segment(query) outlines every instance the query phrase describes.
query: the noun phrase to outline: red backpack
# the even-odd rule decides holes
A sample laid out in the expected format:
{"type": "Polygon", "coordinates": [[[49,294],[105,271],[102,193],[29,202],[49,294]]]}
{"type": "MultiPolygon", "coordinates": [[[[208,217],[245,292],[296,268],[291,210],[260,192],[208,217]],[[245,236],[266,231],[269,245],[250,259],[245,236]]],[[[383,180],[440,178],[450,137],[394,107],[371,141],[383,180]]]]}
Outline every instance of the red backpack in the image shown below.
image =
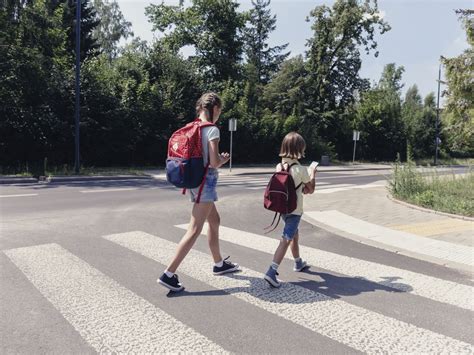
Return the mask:
{"type": "Polygon", "coordinates": [[[295,210],[297,206],[297,196],[296,191],[301,186],[301,182],[296,188],[295,186],[293,178],[290,173],[291,166],[297,165],[297,163],[292,163],[285,171],[285,167],[282,163],[282,170],[273,174],[266,188],[264,195],[264,208],[276,213],[270,226],[266,227],[265,229],[272,227],[275,221],[277,214],[280,214],[277,224],[270,230],[267,233],[274,230],[278,225],[282,214],[289,214],[295,210]]]}
{"type": "Polygon", "coordinates": [[[203,188],[209,165],[204,166],[203,159],[203,153],[201,135],[201,129],[210,126],[215,126],[213,123],[200,121],[200,119],[196,119],[173,133],[168,143],[168,151],[166,163],[166,173],[168,182],[177,187],[183,188],[183,195],[187,188],[195,188],[200,187],[196,202],[199,203],[201,194],[203,188]]]}

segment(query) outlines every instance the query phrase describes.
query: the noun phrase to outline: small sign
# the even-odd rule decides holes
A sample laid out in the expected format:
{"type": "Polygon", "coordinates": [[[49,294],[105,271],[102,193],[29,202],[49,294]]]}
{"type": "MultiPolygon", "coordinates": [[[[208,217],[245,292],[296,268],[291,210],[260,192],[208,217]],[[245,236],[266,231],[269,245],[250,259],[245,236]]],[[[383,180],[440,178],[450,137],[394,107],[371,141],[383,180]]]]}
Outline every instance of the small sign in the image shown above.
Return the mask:
{"type": "Polygon", "coordinates": [[[360,138],[360,131],[358,131],[354,130],[353,133],[353,139],[354,141],[358,141],[360,138]]]}
{"type": "Polygon", "coordinates": [[[233,118],[229,119],[229,131],[231,131],[232,132],[237,130],[237,119],[233,118]]]}

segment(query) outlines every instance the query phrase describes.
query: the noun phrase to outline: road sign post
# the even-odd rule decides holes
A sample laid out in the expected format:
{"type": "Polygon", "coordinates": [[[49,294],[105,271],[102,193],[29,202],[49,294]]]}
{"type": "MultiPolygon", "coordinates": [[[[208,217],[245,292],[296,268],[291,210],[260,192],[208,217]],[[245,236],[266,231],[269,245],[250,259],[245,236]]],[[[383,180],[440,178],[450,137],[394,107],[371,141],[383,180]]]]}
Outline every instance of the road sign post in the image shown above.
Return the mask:
{"type": "Polygon", "coordinates": [[[230,141],[230,164],[230,168],[229,172],[233,171],[232,170],[232,158],[233,140],[233,132],[236,131],[237,127],[237,119],[233,118],[232,118],[230,119],[229,120],[230,141]]]}
{"type": "Polygon", "coordinates": [[[360,131],[353,130],[353,139],[354,143],[353,156],[353,165],[355,161],[356,144],[357,140],[358,141],[360,137],[360,131]]]}

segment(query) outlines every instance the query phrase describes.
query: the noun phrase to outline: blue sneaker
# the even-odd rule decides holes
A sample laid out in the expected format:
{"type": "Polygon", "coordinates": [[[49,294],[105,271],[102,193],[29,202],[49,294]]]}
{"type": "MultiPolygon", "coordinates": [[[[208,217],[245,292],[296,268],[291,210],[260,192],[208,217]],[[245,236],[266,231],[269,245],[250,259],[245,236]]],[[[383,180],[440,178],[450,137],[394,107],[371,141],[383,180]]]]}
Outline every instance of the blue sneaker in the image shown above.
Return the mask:
{"type": "Polygon", "coordinates": [[[178,275],[174,274],[172,277],[168,277],[164,272],[163,275],[158,279],[158,283],[163,286],[175,292],[179,292],[183,290],[184,290],[184,288],[181,284],[178,279],[178,275]]]}
{"type": "Polygon", "coordinates": [[[281,284],[279,280],[278,280],[276,276],[279,275],[277,271],[271,267],[270,267],[263,278],[273,287],[277,288],[281,286],[281,284]]]}
{"type": "Polygon", "coordinates": [[[306,261],[301,259],[299,262],[295,262],[295,265],[293,269],[295,272],[299,272],[304,270],[308,266],[306,261]]]}
{"type": "Polygon", "coordinates": [[[229,260],[229,256],[223,260],[223,265],[220,267],[215,266],[213,267],[213,271],[214,275],[219,275],[232,272],[238,271],[241,269],[240,268],[239,264],[233,263],[227,260],[228,258],[229,260]]]}

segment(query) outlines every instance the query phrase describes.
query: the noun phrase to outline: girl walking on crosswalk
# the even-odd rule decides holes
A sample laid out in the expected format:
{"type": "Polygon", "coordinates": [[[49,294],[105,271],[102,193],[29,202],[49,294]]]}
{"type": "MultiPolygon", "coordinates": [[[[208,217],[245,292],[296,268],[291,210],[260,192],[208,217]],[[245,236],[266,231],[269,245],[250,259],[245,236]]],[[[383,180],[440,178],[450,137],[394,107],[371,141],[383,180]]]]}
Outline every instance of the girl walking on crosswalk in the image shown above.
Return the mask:
{"type": "MultiPolygon", "coordinates": [[[[198,189],[190,189],[191,200],[194,204],[188,229],[179,244],[174,257],[158,281],[162,285],[173,291],[178,292],[184,289],[175,273],[180,264],[191,249],[202,230],[206,219],[209,227],[207,234],[209,247],[214,261],[213,274],[219,275],[240,270],[239,265],[222,258],[219,246],[219,235],[220,217],[215,205],[218,199],[216,189],[218,178],[218,168],[227,163],[230,157],[228,153],[219,153],[220,131],[215,125],[209,125],[201,128],[202,147],[204,166],[209,165],[203,188],[200,193],[198,189]]],[[[197,117],[202,121],[214,123],[218,121],[222,108],[221,100],[217,94],[211,92],[203,94],[196,104],[197,117]]]]}
{"type": "Polygon", "coordinates": [[[279,156],[283,159],[276,167],[276,172],[284,170],[289,171],[293,179],[296,190],[297,203],[295,210],[288,214],[284,214],[281,216],[285,223],[284,228],[279,245],[276,250],[271,264],[267,272],[265,273],[264,278],[272,287],[280,287],[281,283],[277,278],[279,265],[283,259],[289,246],[293,255],[295,261],[294,270],[298,272],[303,270],[309,265],[300,257],[299,250],[299,233],[298,229],[303,211],[303,194],[312,194],[315,189],[315,180],[316,168],[311,169],[309,173],[307,168],[302,166],[299,161],[305,154],[306,144],[302,136],[295,132],[290,132],[283,139],[279,156]]]}

